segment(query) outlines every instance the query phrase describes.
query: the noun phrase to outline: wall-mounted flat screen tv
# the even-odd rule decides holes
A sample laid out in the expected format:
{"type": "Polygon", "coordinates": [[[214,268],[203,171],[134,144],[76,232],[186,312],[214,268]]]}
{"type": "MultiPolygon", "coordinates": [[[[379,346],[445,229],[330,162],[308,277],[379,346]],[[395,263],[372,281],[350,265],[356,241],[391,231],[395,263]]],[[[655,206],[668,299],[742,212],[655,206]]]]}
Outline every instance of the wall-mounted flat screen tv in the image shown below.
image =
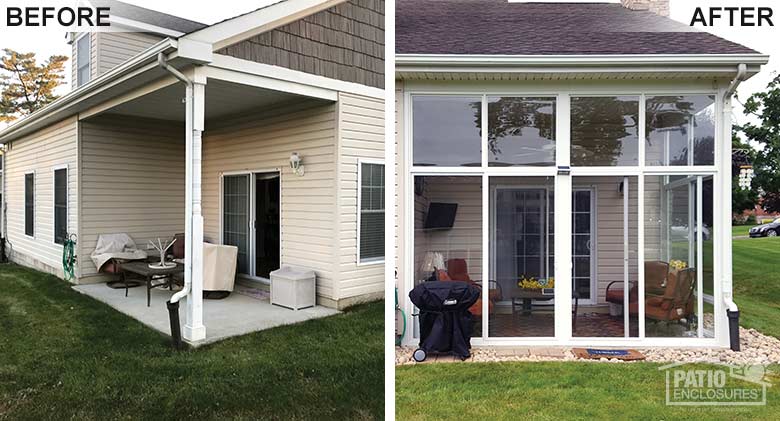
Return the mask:
{"type": "Polygon", "coordinates": [[[450,203],[430,202],[423,229],[449,229],[453,227],[458,205],[457,203],[450,203]]]}

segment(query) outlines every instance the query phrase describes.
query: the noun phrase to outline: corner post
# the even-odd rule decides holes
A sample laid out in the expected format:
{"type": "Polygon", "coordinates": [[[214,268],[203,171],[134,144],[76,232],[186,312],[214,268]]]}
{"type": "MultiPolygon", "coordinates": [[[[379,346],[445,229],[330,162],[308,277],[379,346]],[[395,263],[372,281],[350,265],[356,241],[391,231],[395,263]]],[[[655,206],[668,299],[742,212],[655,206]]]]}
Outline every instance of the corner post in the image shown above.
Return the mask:
{"type": "Polygon", "coordinates": [[[205,128],[205,93],[206,77],[199,67],[193,70],[192,94],[187,105],[187,149],[188,155],[186,164],[187,168],[187,220],[190,225],[189,233],[191,232],[190,240],[186,242],[190,249],[191,253],[185,252],[186,256],[192,256],[190,264],[186,265],[185,272],[189,270],[191,278],[191,290],[187,300],[186,311],[187,317],[183,332],[184,338],[191,342],[204,340],[206,336],[206,330],[203,324],[203,225],[201,189],[202,167],[202,133],[205,128]]]}

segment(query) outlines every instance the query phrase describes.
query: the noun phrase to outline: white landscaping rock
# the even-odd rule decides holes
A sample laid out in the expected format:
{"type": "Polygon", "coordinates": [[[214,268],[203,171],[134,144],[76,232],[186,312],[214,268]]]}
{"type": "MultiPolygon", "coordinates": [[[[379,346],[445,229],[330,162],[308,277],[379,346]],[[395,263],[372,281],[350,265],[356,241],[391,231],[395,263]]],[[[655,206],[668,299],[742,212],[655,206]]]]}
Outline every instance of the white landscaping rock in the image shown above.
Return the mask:
{"type": "MultiPolygon", "coordinates": [[[[780,364],[780,339],[762,334],[754,329],[747,329],[740,327],[740,334],[741,352],[734,352],[729,349],[689,348],[665,348],[643,349],[638,350],[647,357],[646,362],[689,362],[739,364],[780,364]]],[[[530,354],[517,355],[507,352],[505,347],[499,353],[493,348],[472,348],[472,357],[465,362],[535,361],[564,361],[625,362],[618,359],[583,360],[575,357],[570,348],[563,349],[563,357],[557,357],[549,356],[550,347],[539,348],[537,353],[534,347],[522,347],[530,350],[530,354]]],[[[396,347],[396,365],[417,364],[411,357],[416,347],[396,347]]],[[[426,363],[430,362],[434,358],[429,358],[426,363]]]]}

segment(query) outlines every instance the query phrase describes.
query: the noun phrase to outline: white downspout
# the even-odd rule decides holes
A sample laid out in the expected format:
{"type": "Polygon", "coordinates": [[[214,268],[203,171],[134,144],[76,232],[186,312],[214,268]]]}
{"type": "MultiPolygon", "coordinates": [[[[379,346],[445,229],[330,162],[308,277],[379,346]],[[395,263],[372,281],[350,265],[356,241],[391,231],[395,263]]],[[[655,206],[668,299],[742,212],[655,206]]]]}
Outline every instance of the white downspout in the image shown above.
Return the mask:
{"type": "MultiPolygon", "coordinates": [[[[177,303],[183,298],[189,295],[191,290],[192,276],[192,197],[192,180],[191,167],[185,164],[186,169],[185,180],[185,263],[184,284],[183,288],[172,296],[170,300],[171,303],[177,303]]],[[[182,73],[176,69],[168,65],[164,53],[159,53],[157,59],[159,66],[170,73],[186,85],[185,103],[185,129],[187,138],[185,143],[185,159],[188,164],[191,161],[192,151],[192,144],[191,140],[192,132],[193,106],[193,82],[182,73]]]]}
{"type": "MultiPolygon", "coordinates": [[[[186,85],[185,107],[185,179],[185,274],[184,288],[172,296],[169,303],[177,307],[181,298],[187,297],[187,318],[183,334],[184,338],[192,342],[205,339],[205,328],[203,324],[202,269],[203,220],[201,205],[201,155],[202,143],[201,134],[204,129],[204,109],[205,81],[198,81],[196,72],[196,80],[192,80],[176,69],[168,65],[162,52],[158,57],[158,64],[186,85]]],[[[172,334],[174,328],[172,321],[172,334]]]]}
{"type": "MultiPolygon", "coordinates": [[[[731,142],[732,132],[731,117],[732,109],[731,100],[737,89],[747,74],[747,67],[744,63],[739,65],[735,76],[724,93],[723,100],[723,153],[721,167],[724,193],[731,197],[731,142]]],[[[739,337],[739,310],[737,305],[733,300],[732,259],[732,240],[730,235],[724,235],[723,248],[723,273],[722,277],[723,301],[726,307],[729,324],[730,348],[735,351],[740,349],[739,337]]],[[[732,208],[730,199],[723,203],[723,211],[722,223],[724,227],[730,226],[732,208]]]]}

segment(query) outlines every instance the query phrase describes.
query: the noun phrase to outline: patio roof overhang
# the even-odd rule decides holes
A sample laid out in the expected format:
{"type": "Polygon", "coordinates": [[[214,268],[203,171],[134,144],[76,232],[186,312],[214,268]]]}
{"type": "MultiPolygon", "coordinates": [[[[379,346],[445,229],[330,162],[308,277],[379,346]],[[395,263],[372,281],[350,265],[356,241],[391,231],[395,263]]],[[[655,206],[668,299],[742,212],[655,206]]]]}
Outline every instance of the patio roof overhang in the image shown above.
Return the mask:
{"type": "Polygon", "coordinates": [[[747,79],[755,74],[769,61],[769,56],[760,54],[672,55],[639,54],[625,55],[592,55],[588,54],[568,55],[448,55],[396,54],[396,74],[400,79],[435,80],[560,80],[594,78],[607,79],[674,78],[700,79],[705,78],[732,78],[739,64],[747,65],[747,79]]]}

